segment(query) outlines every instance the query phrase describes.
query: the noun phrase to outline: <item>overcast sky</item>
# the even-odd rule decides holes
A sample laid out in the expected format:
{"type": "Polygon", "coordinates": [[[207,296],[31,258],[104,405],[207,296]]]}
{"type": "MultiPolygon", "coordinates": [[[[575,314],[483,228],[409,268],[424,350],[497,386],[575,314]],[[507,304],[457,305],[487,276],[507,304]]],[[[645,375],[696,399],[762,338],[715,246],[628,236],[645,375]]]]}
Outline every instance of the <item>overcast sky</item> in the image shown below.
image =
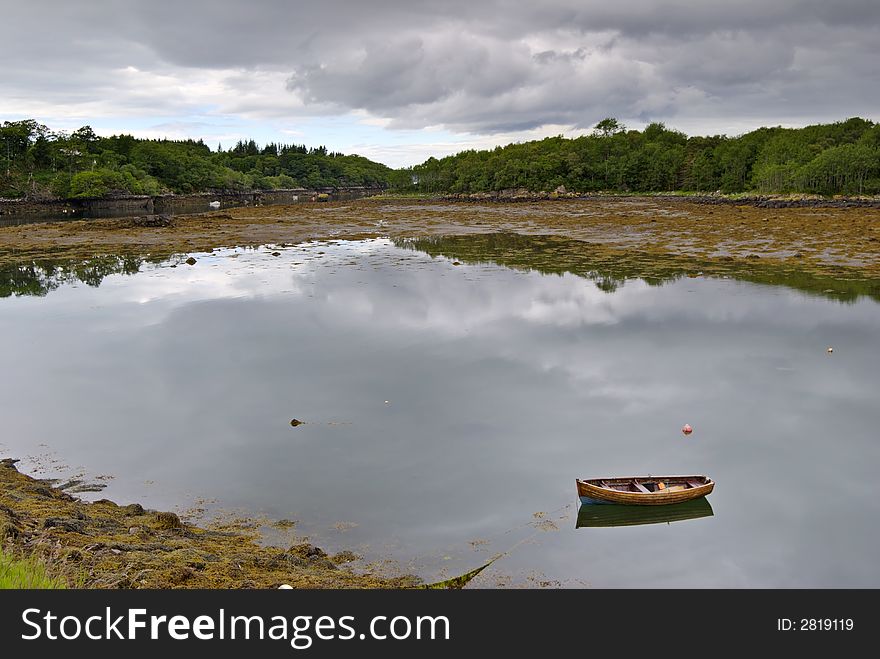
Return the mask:
{"type": "Polygon", "coordinates": [[[634,129],[656,120],[691,134],[738,134],[763,125],[798,126],[859,116],[880,121],[880,0],[531,0],[340,1],[296,2],[289,0],[88,0],[0,0],[0,121],[33,118],[55,129],[73,129],[88,123],[100,134],[125,132],[152,137],[192,137],[228,147],[240,138],[301,143],[365,155],[393,166],[416,164],[430,156],[559,134],[581,135],[606,116],[614,116],[634,129]]]}

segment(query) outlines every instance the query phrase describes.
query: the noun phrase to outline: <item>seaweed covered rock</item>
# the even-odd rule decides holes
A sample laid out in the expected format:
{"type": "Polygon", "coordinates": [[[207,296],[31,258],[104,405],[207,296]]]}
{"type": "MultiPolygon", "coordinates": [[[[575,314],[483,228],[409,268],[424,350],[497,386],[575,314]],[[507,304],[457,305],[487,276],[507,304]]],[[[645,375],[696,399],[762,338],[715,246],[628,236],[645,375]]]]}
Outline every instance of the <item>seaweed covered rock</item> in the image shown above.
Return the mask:
{"type": "Polygon", "coordinates": [[[169,512],[158,512],[155,516],[155,521],[157,526],[162,529],[179,529],[183,527],[183,525],[180,519],[175,513],[169,512]]]}
{"type": "Polygon", "coordinates": [[[288,550],[289,554],[303,558],[326,558],[327,554],[325,551],[318,547],[309,543],[301,543],[291,546],[288,550]]]}
{"type": "Polygon", "coordinates": [[[45,519],[42,526],[47,529],[57,528],[67,532],[78,533],[82,534],[85,533],[85,523],[83,520],[66,518],[50,518],[45,519]]]}
{"type": "Polygon", "coordinates": [[[139,516],[144,514],[145,512],[144,508],[140,504],[134,503],[136,504],[131,504],[122,508],[123,513],[128,516],[139,516]]]}
{"type": "Polygon", "coordinates": [[[0,506],[0,543],[7,538],[15,538],[19,537],[23,530],[19,519],[15,512],[10,508],[4,506],[0,506]]]}
{"type": "Polygon", "coordinates": [[[170,215],[162,214],[155,214],[135,218],[132,222],[132,225],[136,227],[169,227],[173,225],[173,219],[170,215]]]}
{"type": "Polygon", "coordinates": [[[412,586],[418,581],[415,577],[360,574],[342,569],[323,550],[308,543],[295,544],[290,551],[260,544],[257,525],[233,531],[185,525],[175,513],[146,510],[138,504],[120,506],[106,498],[92,503],[71,497],[58,488],[21,473],[16,469],[14,459],[0,460],[0,540],[10,551],[34,557],[49,566],[54,574],[76,586],[90,588],[277,588],[282,582],[296,588],[387,588],[412,586]]]}

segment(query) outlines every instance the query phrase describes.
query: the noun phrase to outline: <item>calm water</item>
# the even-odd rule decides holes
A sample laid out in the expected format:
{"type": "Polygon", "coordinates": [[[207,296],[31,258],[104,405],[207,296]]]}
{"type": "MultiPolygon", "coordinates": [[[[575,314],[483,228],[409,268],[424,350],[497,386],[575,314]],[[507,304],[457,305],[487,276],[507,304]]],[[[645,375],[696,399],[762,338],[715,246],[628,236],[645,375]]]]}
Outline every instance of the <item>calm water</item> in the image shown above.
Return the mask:
{"type": "Polygon", "coordinates": [[[429,579],[473,568],[497,552],[508,552],[472,585],[771,587],[879,587],[880,427],[880,304],[866,296],[848,304],[786,288],[724,279],[682,278],[657,287],[635,278],[610,286],[583,276],[506,268],[487,255],[480,262],[424,253],[421,242],[401,247],[385,240],[295,246],[198,254],[196,266],[130,263],[78,272],[29,270],[20,289],[45,295],[0,297],[0,415],[4,423],[0,453],[23,458],[23,468],[48,467],[48,474],[68,475],[81,466],[89,476],[113,475],[101,497],[183,510],[203,497],[221,508],[297,521],[296,531],[328,549],[354,548],[368,559],[387,557],[429,579]],[[578,528],[575,477],[704,472],[717,482],[710,509],[678,522],[578,528]],[[679,430],[685,422],[696,430],[687,438],[679,430]]]}

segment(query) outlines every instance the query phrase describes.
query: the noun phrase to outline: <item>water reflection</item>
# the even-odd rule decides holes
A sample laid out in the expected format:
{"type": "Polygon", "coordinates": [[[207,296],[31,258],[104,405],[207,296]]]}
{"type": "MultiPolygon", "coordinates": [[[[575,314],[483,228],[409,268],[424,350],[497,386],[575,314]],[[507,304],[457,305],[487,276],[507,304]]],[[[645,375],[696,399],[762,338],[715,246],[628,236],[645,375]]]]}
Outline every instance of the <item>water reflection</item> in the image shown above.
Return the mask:
{"type": "Polygon", "coordinates": [[[610,527],[665,523],[713,516],[713,510],[705,496],[697,499],[678,504],[663,506],[635,506],[588,504],[579,507],[576,523],[576,528],[590,527],[610,527]]]}
{"type": "Polygon", "coordinates": [[[0,418],[4,420],[3,454],[21,457],[27,470],[44,451],[93,474],[116,476],[99,496],[168,510],[207,497],[225,508],[296,521],[295,532],[332,551],[349,547],[369,560],[390,556],[432,583],[464,572],[503,552],[472,584],[520,583],[536,572],[569,586],[880,586],[880,526],[864,523],[880,515],[878,412],[880,305],[866,297],[844,305],[786,287],[758,286],[730,279],[681,277],[658,286],[622,275],[614,293],[599,290],[582,266],[549,277],[537,268],[510,269],[481,249],[483,264],[450,258],[371,239],[198,253],[193,267],[169,262],[125,266],[121,261],[82,272],[101,287],[74,285],[66,273],[36,287],[52,295],[0,298],[0,418]],[[584,473],[710,473],[718,485],[711,502],[717,514],[690,524],[640,524],[603,532],[576,531],[573,480],[584,473]],[[686,421],[695,429],[687,438],[679,430],[686,421]]]}
{"type": "MultiPolygon", "coordinates": [[[[520,270],[560,275],[571,274],[593,281],[598,289],[606,293],[613,293],[628,280],[637,279],[650,286],[659,286],[688,277],[703,275],[785,287],[843,302],[853,302],[864,296],[880,301],[880,281],[860,278],[847,271],[834,278],[803,271],[791,264],[777,265],[718,261],[683,264],[680,258],[654,254],[609,252],[594,244],[552,236],[493,233],[485,234],[396,239],[392,242],[398,247],[475,265],[493,263],[520,270]]],[[[66,283],[80,282],[99,287],[104,277],[114,274],[136,274],[144,262],[160,263],[168,259],[167,254],[148,257],[103,255],[85,259],[42,259],[0,264],[0,298],[15,295],[45,295],[66,283]]]]}
{"type": "Polygon", "coordinates": [[[711,261],[682,258],[678,256],[630,251],[607,250],[601,245],[547,235],[526,235],[511,233],[396,239],[395,245],[472,264],[492,262],[512,268],[537,271],[546,274],[573,274],[593,281],[600,290],[613,294],[626,280],[639,279],[652,286],[657,286],[684,278],[700,275],[726,277],[748,282],[783,286],[845,302],[853,302],[863,295],[880,301],[880,281],[862,278],[841,268],[839,277],[821,276],[799,268],[789,262],[784,264],[743,263],[724,259],[711,261]]]}
{"type": "Polygon", "coordinates": [[[19,296],[35,296],[42,297],[64,285],[81,282],[94,287],[99,286],[107,276],[114,274],[132,275],[140,271],[145,259],[135,256],[124,256],[104,255],[86,259],[65,260],[41,259],[18,263],[0,263],[0,297],[19,296]]]}

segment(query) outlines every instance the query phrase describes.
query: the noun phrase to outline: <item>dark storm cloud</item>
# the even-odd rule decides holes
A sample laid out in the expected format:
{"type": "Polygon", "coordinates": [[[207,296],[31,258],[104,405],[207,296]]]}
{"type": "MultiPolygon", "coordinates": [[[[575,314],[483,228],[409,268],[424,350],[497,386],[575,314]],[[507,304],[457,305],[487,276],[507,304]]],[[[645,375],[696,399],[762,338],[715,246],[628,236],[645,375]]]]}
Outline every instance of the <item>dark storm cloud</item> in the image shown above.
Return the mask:
{"type": "Polygon", "coordinates": [[[725,2],[563,0],[551,2],[350,2],[293,3],[281,0],[245,3],[239,0],[156,2],[16,2],[5,8],[7,65],[0,82],[2,97],[60,103],[105,102],[132,109],[150,107],[172,113],[200,103],[224,112],[270,117],[366,111],[396,127],[417,128],[434,125],[481,134],[551,125],[587,127],[603,116],[665,121],[754,117],[809,121],[871,114],[880,103],[880,4],[874,0],[797,0],[725,2]],[[128,83],[115,79],[126,66],[142,74],[128,83]],[[155,95],[167,86],[173,93],[155,95]]]}

